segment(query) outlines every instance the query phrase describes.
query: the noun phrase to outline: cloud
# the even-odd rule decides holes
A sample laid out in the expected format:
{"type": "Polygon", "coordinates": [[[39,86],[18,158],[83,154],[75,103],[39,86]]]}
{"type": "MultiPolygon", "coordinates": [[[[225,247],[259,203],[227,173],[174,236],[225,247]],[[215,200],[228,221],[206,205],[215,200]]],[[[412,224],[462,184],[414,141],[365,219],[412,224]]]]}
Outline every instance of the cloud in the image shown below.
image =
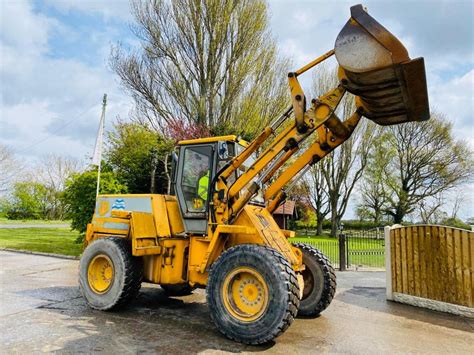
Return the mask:
{"type": "Polygon", "coordinates": [[[472,17],[474,10],[474,3],[468,0],[460,1],[439,0],[437,1],[401,1],[395,2],[391,1],[370,3],[377,13],[378,18],[381,23],[389,18],[394,19],[400,24],[399,35],[407,37],[412,37],[416,45],[413,49],[413,56],[423,55],[438,60],[448,57],[452,58],[456,57],[463,61],[468,60],[473,61],[473,40],[472,17]]]}
{"type": "Polygon", "coordinates": [[[132,16],[130,10],[130,0],[79,0],[81,1],[73,0],[45,0],[46,4],[64,13],[81,12],[87,14],[96,14],[101,16],[106,21],[112,21],[116,20],[123,21],[132,21],[132,16]]]}
{"type": "Polygon", "coordinates": [[[434,84],[430,85],[429,96],[431,109],[445,114],[450,121],[453,122],[453,127],[455,138],[465,139],[474,151],[474,125],[473,121],[474,107],[473,96],[474,98],[474,69],[465,74],[453,77],[449,80],[445,80],[439,77],[433,77],[434,84]]]}
{"type": "Polygon", "coordinates": [[[52,29],[59,24],[55,20],[39,14],[31,16],[33,9],[30,2],[22,1],[16,2],[10,1],[6,1],[1,3],[0,37],[4,46],[18,48],[26,55],[36,55],[45,52],[47,45],[49,35],[52,29]]]}
{"type": "MultiPolygon", "coordinates": [[[[70,56],[53,56],[54,48],[50,42],[55,35],[75,30],[57,19],[42,13],[38,13],[29,2],[9,2],[5,7],[2,3],[2,32],[0,38],[1,61],[0,80],[4,83],[1,87],[0,126],[0,141],[14,148],[18,155],[30,160],[47,153],[68,154],[82,159],[92,151],[100,115],[102,96],[104,92],[108,93],[109,99],[106,116],[109,123],[118,115],[126,117],[131,108],[131,102],[121,91],[113,73],[108,70],[106,62],[109,51],[110,42],[115,41],[114,32],[95,32],[91,30],[90,37],[105,37],[109,41],[98,41],[90,55],[100,59],[93,61],[95,65],[70,56]],[[9,21],[10,18],[21,18],[22,21],[9,21]]],[[[72,40],[83,41],[80,37],[72,40]]]]}
{"type": "MultiPolygon", "coordinates": [[[[411,57],[424,56],[437,64],[449,62],[453,65],[460,62],[473,62],[473,48],[474,44],[472,24],[472,15],[474,11],[474,3],[470,1],[396,1],[378,1],[365,1],[369,14],[403,41],[410,51],[411,57]]],[[[297,1],[271,1],[270,6],[272,28],[278,39],[283,43],[287,38],[291,38],[298,42],[299,48],[304,48],[309,52],[322,53],[332,47],[338,33],[350,16],[350,7],[354,5],[354,1],[297,1]]]]}
{"type": "Polygon", "coordinates": [[[21,103],[2,108],[2,120],[5,119],[6,130],[3,124],[0,138],[3,143],[15,148],[15,152],[19,158],[32,163],[32,157],[55,153],[61,155],[69,155],[84,158],[85,152],[83,142],[72,140],[68,138],[48,135],[43,126],[56,118],[55,113],[51,111],[46,102],[32,101],[34,102],[21,103]],[[25,117],[33,117],[33,120],[21,119],[25,117]]]}

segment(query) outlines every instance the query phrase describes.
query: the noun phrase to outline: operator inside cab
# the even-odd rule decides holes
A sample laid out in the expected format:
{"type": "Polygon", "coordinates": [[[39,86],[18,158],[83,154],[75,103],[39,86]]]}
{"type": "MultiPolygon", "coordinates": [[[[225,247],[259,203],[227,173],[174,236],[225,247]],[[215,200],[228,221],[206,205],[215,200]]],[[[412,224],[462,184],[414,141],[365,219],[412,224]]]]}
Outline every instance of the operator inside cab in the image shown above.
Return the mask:
{"type": "Polygon", "coordinates": [[[206,204],[208,196],[209,181],[210,173],[209,164],[209,160],[197,154],[196,153],[194,163],[196,167],[197,177],[197,184],[194,185],[196,189],[196,194],[193,202],[193,206],[196,211],[204,211],[206,204]]]}
{"type": "Polygon", "coordinates": [[[207,201],[209,184],[209,178],[210,172],[208,169],[207,172],[199,179],[198,188],[198,196],[205,202],[207,201]]]}

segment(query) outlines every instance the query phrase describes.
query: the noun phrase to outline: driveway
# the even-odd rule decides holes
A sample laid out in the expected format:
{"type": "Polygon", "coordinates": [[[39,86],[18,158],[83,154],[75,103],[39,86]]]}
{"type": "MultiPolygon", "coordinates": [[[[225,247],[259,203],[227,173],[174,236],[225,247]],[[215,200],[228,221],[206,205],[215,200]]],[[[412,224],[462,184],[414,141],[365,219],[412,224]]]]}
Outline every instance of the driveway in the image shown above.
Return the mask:
{"type": "Polygon", "coordinates": [[[0,251],[0,325],[1,349],[7,353],[25,353],[54,351],[72,353],[82,352],[133,353],[143,352],[164,353],[268,352],[272,354],[339,353],[361,354],[372,353],[472,353],[474,341],[474,321],[459,317],[384,301],[384,272],[350,272],[338,273],[338,292],[332,304],[318,319],[297,319],[289,329],[273,343],[258,347],[242,345],[224,338],[216,329],[210,319],[205,301],[205,292],[199,289],[194,295],[180,298],[166,298],[160,288],[153,285],[145,284],[137,300],[127,308],[119,312],[102,312],[89,309],[79,294],[77,283],[78,261],[0,251]]]}

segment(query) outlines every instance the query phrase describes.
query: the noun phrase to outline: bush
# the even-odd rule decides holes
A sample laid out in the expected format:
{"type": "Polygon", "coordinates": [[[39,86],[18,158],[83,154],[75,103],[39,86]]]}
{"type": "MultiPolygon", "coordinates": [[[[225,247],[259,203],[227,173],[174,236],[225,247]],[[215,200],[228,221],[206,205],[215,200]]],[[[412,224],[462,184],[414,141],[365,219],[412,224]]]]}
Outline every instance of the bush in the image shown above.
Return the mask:
{"type": "Polygon", "coordinates": [[[3,209],[7,218],[15,220],[20,219],[45,219],[49,208],[47,188],[43,184],[34,182],[19,182],[14,185],[14,189],[11,198],[3,203],[3,209]]]}
{"type": "Polygon", "coordinates": [[[459,228],[464,229],[471,230],[471,226],[456,218],[446,218],[448,219],[444,219],[441,223],[441,225],[444,225],[459,228]]]}
{"type": "MultiPolygon", "coordinates": [[[[88,223],[90,222],[94,212],[96,197],[97,171],[87,171],[87,172],[75,174],[66,181],[66,188],[62,198],[67,205],[67,216],[72,220],[71,227],[80,233],[80,237],[78,241],[82,242],[88,223]]],[[[111,172],[101,173],[100,186],[100,194],[118,194],[127,192],[127,187],[119,182],[115,174],[111,172]]]]}
{"type": "Polygon", "coordinates": [[[165,173],[165,156],[173,150],[173,144],[158,133],[150,130],[140,124],[134,123],[119,123],[115,125],[115,130],[109,133],[108,147],[105,158],[119,180],[127,186],[129,193],[167,193],[167,177],[165,173]],[[152,171],[154,171],[154,183],[152,186],[152,171]]]}
{"type": "MultiPolygon", "coordinates": [[[[378,228],[393,224],[392,222],[386,221],[385,221],[378,223],[371,221],[349,220],[343,220],[342,222],[344,231],[345,230],[362,230],[378,228]]],[[[323,223],[323,229],[330,229],[331,227],[331,221],[329,220],[324,220],[323,223]]]]}
{"type": "Polygon", "coordinates": [[[315,212],[311,209],[303,209],[299,211],[299,214],[300,218],[296,220],[290,219],[289,228],[292,229],[313,229],[316,227],[317,223],[317,218],[315,212]]]}

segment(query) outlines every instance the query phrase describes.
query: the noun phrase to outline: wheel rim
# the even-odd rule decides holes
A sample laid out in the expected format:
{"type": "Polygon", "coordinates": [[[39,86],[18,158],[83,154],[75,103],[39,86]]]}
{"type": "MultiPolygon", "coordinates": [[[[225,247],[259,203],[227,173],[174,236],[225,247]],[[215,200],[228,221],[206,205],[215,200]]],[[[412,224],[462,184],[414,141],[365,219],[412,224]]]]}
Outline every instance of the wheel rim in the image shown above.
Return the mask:
{"type": "Polygon", "coordinates": [[[98,294],[102,294],[107,292],[110,288],[113,282],[114,271],[114,267],[112,261],[107,255],[103,254],[97,254],[91,261],[88,266],[88,282],[90,287],[92,291],[98,294]]]}
{"type": "Polygon", "coordinates": [[[307,298],[312,292],[314,288],[315,284],[315,281],[312,273],[311,270],[310,271],[306,265],[306,269],[301,273],[303,277],[304,282],[304,286],[302,294],[302,300],[307,298]]]}
{"type": "Polygon", "coordinates": [[[226,276],[223,286],[223,292],[222,292],[225,308],[232,316],[241,321],[246,322],[250,322],[259,318],[265,311],[268,305],[268,296],[269,294],[267,285],[261,274],[254,269],[246,267],[241,267],[234,270],[226,276]]]}
{"type": "Polygon", "coordinates": [[[308,299],[318,299],[322,296],[324,281],[324,275],[323,271],[320,267],[304,261],[305,266],[305,270],[302,271],[301,274],[303,278],[304,284],[301,301],[308,299]]]}

